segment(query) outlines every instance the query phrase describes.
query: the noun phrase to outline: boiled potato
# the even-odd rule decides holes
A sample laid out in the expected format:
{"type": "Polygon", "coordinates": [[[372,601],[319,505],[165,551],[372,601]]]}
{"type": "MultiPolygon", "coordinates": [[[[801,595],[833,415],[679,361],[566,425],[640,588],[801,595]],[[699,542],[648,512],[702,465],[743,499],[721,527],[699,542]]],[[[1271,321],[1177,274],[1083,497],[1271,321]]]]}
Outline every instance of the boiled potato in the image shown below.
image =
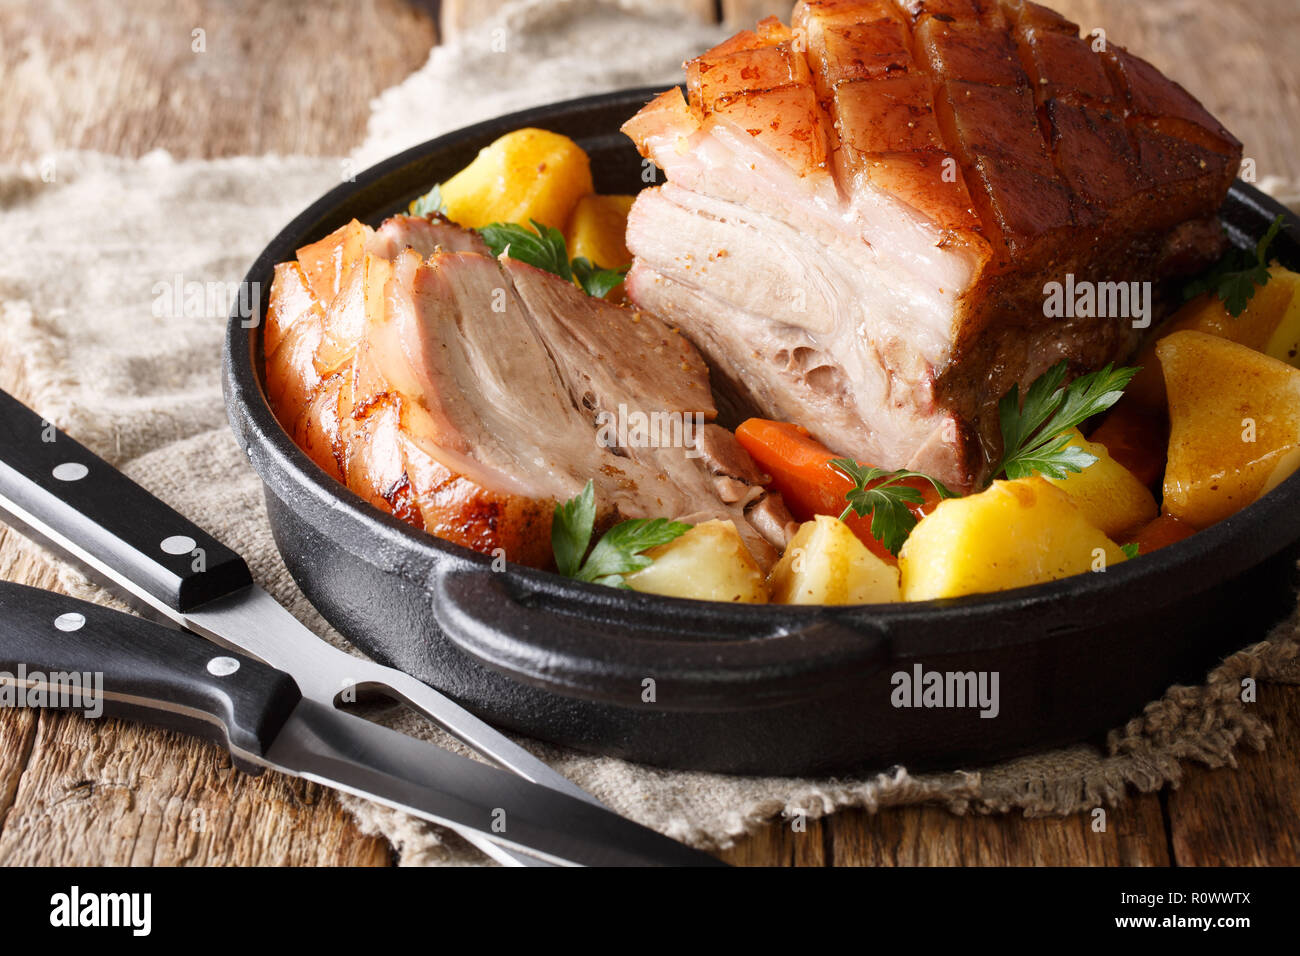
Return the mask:
{"type": "Polygon", "coordinates": [[[1233,341],[1259,351],[1266,351],[1269,342],[1284,323],[1295,296],[1299,275],[1279,266],[1269,268],[1270,280],[1263,286],[1257,288],[1241,315],[1234,317],[1228,313],[1223,302],[1214,294],[1205,294],[1194,299],[1177,312],[1167,333],[1190,330],[1203,332],[1233,341]]]}
{"type": "Polygon", "coordinates": [[[567,246],[571,258],[584,257],[601,268],[618,269],[631,263],[632,256],[625,244],[626,225],[629,211],[635,197],[630,195],[593,195],[583,196],[574,208],[566,233],[567,246]]]}
{"type": "Polygon", "coordinates": [[[931,513],[919,521],[898,555],[904,600],[924,600],[1004,590],[1103,569],[1126,559],[1122,549],[1089,521],[1068,494],[1040,477],[995,482],[983,492],[941,501],[931,513]]]}
{"type": "MultiPolygon", "coordinates": [[[[1281,286],[1289,286],[1292,291],[1289,301],[1279,320],[1262,348],[1265,354],[1300,369],[1300,274],[1275,267],[1269,270],[1274,276],[1269,285],[1276,282],[1281,286]]],[[[1256,295],[1262,294],[1262,289],[1256,295]]]]}
{"type": "Polygon", "coordinates": [[[1197,331],[1179,331],[1159,341],[1157,351],[1167,384],[1171,426],[1168,461],[1164,481],[1164,511],[1200,529],[1225,518],[1257,499],[1294,471],[1300,456],[1300,370],[1242,345],[1197,331]]]}
{"type": "Polygon", "coordinates": [[[1063,480],[1044,476],[1047,481],[1067,493],[1091,523],[1112,539],[1123,540],[1125,535],[1152,521],[1158,515],[1158,508],[1153,495],[1134,474],[1111,457],[1104,445],[1086,440],[1077,429],[1073,429],[1070,444],[1083,449],[1098,459],[1081,472],[1068,474],[1063,480]]]}
{"type": "Polygon", "coordinates": [[[787,546],[785,553],[770,574],[769,582],[773,603],[822,605],[897,602],[900,598],[898,570],[872,553],[843,522],[827,515],[820,515],[802,524],[787,546]]]}
{"type": "MultiPolygon", "coordinates": [[[[1206,293],[1190,301],[1175,313],[1161,329],[1160,339],[1180,331],[1198,331],[1236,342],[1300,368],[1300,293],[1300,275],[1276,265],[1269,268],[1270,280],[1256,291],[1240,316],[1232,317],[1215,294],[1206,293]]],[[[1157,342],[1146,348],[1134,363],[1142,368],[1126,390],[1125,398],[1149,408],[1164,408],[1165,386],[1156,352],[1157,342]]]]}
{"type": "Polygon", "coordinates": [[[494,222],[513,222],[528,227],[530,218],[563,231],[578,200],[594,190],[589,160],[584,151],[568,137],[542,129],[526,128],[506,134],[482,150],[470,165],[441,185],[440,191],[449,219],[465,227],[478,228],[494,222]]]}
{"type": "Polygon", "coordinates": [[[628,586],[635,590],[659,595],[728,602],[763,603],[767,601],[767,592],[763,574],[730,521],[712,520],[698,524],[672,541],[645,552],[654,561],[649,567],[624,577],[628,586]]]}

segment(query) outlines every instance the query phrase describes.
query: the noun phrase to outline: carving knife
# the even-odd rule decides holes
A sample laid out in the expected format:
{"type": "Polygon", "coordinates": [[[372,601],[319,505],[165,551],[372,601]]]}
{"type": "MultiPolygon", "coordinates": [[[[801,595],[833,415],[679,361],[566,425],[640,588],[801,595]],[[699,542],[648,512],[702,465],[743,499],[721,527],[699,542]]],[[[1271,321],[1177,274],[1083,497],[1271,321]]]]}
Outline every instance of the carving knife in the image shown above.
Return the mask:
{"type": "MultiPolygon", "coordinates": [[[[8,394],[0,390],[0,515],[24,533],[75,563],[149,615],[247,655],[292,676],[300,694],[323,713],[335,713],[365,746],[372,746],[376,725],[334,709],[335,702],[350,686],[380,690],[408,704],[492,762],[531,783],[600,809],[598,801],[495,729],[432,688],[398,670],[352,656],[317,637],[256,584],[241,557],[8,394]]],[[[472,827],[464,835],[503,862],[528,865],[537,861],[500,847],[510,842],[472,827]]],[[[400,741],[450,757],[455,755],[392,732],[392,746],[409,754],[413,749],[400,741]]]]}
{"type": "Polygon", "coordinates": [[[292,676],[245,655],[214,647],[210,642],[138,617],[44,590],[0,581],[0,682],[13,684],[11,702],[76,709],[143,722],[215,740],[227,747],[238,768],[255,773],[267,767],[365,797],[460,831],[488,834],[499,844],[559,865],[702,865],[716,861],[607,810],[303,697],[292,676]]]}

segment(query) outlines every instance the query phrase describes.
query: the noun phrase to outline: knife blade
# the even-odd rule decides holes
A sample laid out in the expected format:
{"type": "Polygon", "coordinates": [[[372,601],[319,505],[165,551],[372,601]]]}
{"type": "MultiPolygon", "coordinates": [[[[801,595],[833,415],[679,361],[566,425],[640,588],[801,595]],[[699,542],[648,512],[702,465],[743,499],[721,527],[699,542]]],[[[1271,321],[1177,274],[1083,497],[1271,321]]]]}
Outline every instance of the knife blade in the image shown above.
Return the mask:
{"type": "Polygon", "coordinates": [[[162,626],[141,618],[29,586],[0,581],[0,682],[46,692],[38,704],[91,709],[219,741],[243,770],[270,768],[361,796],[457,830],[484,834],[503,845],[559,865],[722,865],[712,858],[597,806],[303,697],[292,676],[248,656],[216,648],[196,635],[163,632],[162,626]]]}
{"type": "MultiPolygon", "coordinates": [[[[409,705],[486,758],[524,778],[599,806],[597,800],[505,736],[431,687],[398,670],[350,655],[317,637],[253,582],[241,557],[8,394],[0,390],[0,517],[79,567],[152,618],[198,633],[221,645],[242,651],[295,676],[305,696],[330,706],[347,686],[363,685],[384,690],[409,705]]],[[[465,836],[499,861],[525,866],[538,863],[501,848],[477,832],[465,836]]]]}

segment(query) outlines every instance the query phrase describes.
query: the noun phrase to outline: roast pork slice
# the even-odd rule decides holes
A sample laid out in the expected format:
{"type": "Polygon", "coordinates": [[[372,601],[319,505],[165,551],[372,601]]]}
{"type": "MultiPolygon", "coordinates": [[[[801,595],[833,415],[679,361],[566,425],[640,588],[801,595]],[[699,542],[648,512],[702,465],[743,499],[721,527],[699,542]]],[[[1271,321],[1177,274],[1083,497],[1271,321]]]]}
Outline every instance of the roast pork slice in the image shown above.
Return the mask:
{"type": "Polygon", "coordinates": [[[1077,26],[1036,4],[1014,0],[806,0],[797,5],[789,28],[770,18],[686,64],[688,96],[669,89],[627,122],[623,129],[668,179],[637,197],[626,236],[635,260],[625,286],[634,303],[677,324],[702,350],[714,371],[724,421],[746,414],[799,421],[831,448],[883,467],[922,469],[962,491],[979,485],[1001,449],[995,403],[1014,383],[1023,386],[1062,358],[1078,373],[1127,357],[1151,317],[1151,296],[1141,312],[1056,316],[1044,306],[1050,283],[1151,283],[1158,298],[1163,283],[1210,264],[1224,247],[1216,214],[1239,163],[1241,146],[1194,98],[1123,48],[1080,37],[1077,26]]]}
{"type": "Polygon", "coordinates": [[[440,215],[426,216],[397,215],[384,220],[367,246],[371,251],[390,259],[396,258],[404,249],[411,248],[424,259],[438,251],[457,252],[475,252],[485,255],[491,254],[487,244],[477,232],[461,228],[440,215]]]}
{"type": "Polygon", "coordinates": [[[730,432],[705,424],[716,416],[706,366],[692,343],[653,315],[587,296],[573,284],[511,258],[493,259],[477,236],[443,221],[396,216],[374,231],[351,224],[278,269],[266,334],[268,389],[277,415],[312,459],[367,500],[432,533],[487,553],[543,568],[551,562],[550,524],[555,504],[579,493],[590,478],[595,484],[601,527],[626,518],[732,519],[760,565],[771,565],[787,531],[788,517],[778,495],[768,495],[753,464],[730,432]]]}

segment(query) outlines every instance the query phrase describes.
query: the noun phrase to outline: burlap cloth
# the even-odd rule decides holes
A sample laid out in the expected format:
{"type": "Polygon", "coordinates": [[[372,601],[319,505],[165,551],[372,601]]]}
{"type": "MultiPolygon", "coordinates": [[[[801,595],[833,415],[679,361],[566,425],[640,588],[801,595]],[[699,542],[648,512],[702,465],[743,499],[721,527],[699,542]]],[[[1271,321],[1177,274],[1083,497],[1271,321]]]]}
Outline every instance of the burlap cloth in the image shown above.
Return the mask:
{"type": "MultiPolygon", "coordinates": [[[[225,304],[206,301],[206,283],[238,283],[251,260],[276,231],[315,197],[373,160],[461,125],[539,103],[629,85],[677,81],[681,60],[717,40],[716,31],[610,2],[575,0],[556,4],[521,3],[451,46],[436,48],[427,66],[376,101],[370,137],[354,156],[332,159],[267,157],[178,162],[159,152],[133,162],[84,152],[52,154],[31,165],[0,170],[0,347],[17,359],[36,409],[246,556],[258,580],[320,635],[344,644],[297,591],[275,551],[264,515],[260,486],[228,431],[218,382],[225,304]]],[[[692,844],[719,847],[783,814],[819,816],[843,807],[932,803],[959,813],[1067,814],[1180,782],[1182,761],[1231,766],[1236,747],[1263,747],[1272,731],[1239,700],[1242,677],[1300,683],[1295,621],[1226,659],[1199,687],[1175,687],[1108,736],[1103,750],[1084,744],[992,766],[913,776],[901,768],[863,779],[740,778],[652,769],[523,741],[565,774],[625,815],[692,844]]],[[[405,864],[482,861],[463,841],[424,823],[360,800],[344,798],[364,829],[389,837],[405,864]]],[[[109,597],[70,570],[63,581],[75,593],[107,602],[109,597]]],[[[456,746],[416,718],[397,717],[401,728],[456,746]]]]}

